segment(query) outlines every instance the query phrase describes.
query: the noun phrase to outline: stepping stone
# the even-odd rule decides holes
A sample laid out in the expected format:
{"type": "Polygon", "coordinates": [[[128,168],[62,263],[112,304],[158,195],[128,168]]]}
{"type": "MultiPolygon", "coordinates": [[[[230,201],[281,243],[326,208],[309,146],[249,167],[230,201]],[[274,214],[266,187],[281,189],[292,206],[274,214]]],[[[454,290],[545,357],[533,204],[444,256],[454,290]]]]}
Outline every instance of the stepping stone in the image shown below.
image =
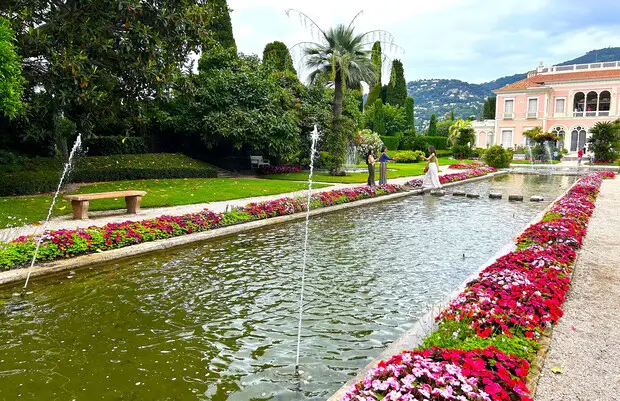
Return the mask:
{"type": "Polygon", "coordinates": [[[535,202],[540,202],[544,201],[544,197],[542,196],[531,196],[530,201],[535,202]]]}
{"type": "Polygon", "coordinates": [[[462,191],[454,191],[453,194],[453,196],[466,196],[466,192],[462,191]]]}
{"type": "Polygon", "coordinates": [[[443,196],[445,195],[445,191],[443,190],[431,190],[430,193],[433,196],[443,196]]]}
{"type": "Polygon", "coordinates": [[[480,196],[479,194],[469,193],[465,196],[467,196],[467,198],[479,198],[480,196]]]}
{"type": "Polygon", "coordinates": [[[502,199],[503,195],[500,193],[489,193],[489,198],[492,199],[502,199]]]}
{"type": "Polygon", "coordinates": [[[510,195],[509,196],[509,201],[523,201],[523,195],[512,194],[510,195]]]}

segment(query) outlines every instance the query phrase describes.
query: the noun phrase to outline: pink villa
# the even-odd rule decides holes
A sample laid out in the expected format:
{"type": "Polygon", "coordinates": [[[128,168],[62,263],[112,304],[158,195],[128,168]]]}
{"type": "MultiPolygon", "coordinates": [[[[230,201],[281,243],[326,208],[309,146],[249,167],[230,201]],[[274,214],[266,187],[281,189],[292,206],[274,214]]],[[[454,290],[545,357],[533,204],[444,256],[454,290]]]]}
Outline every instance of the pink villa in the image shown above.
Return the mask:
{"type": "Polygon", "coordinates": [[[555,132],[564,139],[558,142],[558,146],[568,150],[571,155],[583,148],[590,135],[589,131],[598,121],[612,121],[620,118],[620,61],[548,67],[541,66],[527,74],[527,78],[508,85],[494,91],[497,96],[496,119],[474,122],[474,128],[476,132],[476,146],[485,148],[496,143],[506,148],[528,145],[529,139],[523,136],[523,132],[537,126],[541,126],[544,132],[555,132]]]}

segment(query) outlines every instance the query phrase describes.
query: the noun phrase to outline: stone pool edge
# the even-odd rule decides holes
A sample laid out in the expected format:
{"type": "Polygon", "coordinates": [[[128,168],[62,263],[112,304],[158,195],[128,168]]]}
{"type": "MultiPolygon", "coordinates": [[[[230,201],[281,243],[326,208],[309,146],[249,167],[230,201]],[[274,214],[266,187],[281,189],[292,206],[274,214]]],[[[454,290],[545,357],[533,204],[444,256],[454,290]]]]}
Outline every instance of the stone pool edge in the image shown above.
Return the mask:
{"type": "MultiPolygon", "coordinates": [[[[267,218],[186,235],[137,244],[122,248],[78,256],[74,258],[57,260],[52,262],[38,264],[31,268],[21,268],[0,272],[0,286],[9,285],[19,281],[25,280],[30,270],[30,278],[37,278],[62,272],[67,270],[80,269],[95,264],[109,262],[125,258],[134,257],[142,254],[171,249],[194,243],[254,230],[260,228],[293,221],[305,218],[305,213],[300,212],[289,215],[267,218]]],[[[333,206],[319,208],[310,211],[310,216],[315,216],[400,198],[405,196],[420,195],[426,191],[420,189],[413,189],[409,191],[375,197],[333,206]]],[[[506,169],[481,176],[459,181],[442,184],[444,188],[478,181],[509,173],[506,169]]]]}
{"type": "MultiPolygon", "coordinates": [[[[516,239],[528,226],[538,223],[557,201],[567,194],[570,189],[577,184],[579,180],[576,181],[551,202],[518,232],[513,240],[505,245],[494,255],[461,283],[458,287],[441,301],[435,304],[404,333],[390,344],[378,355],[352,378],[327,399],[327,401],[340,401],[345,395],[348,389],[366,376],[369,370],[377,366],[380,361],[388,359],[394,355],[399,354],[404,350],[412,349],[422,344],[423,340],[438,329],[434,318],[439,312],[447,307],[451,301],[463,291],[468,283],[477,277],[481,271],[496,261],[499,257],[503,256],[516,249],[516,239]]],[[[528,375],[527,386],[534,395],[530,388],[533,384],[535,390],[542,370],[541,361],[543,366],[551,337],[552,327],[548,327],[544,333],[545,343],[541,342],[541,348],[537,354],[535,360],[532,364],[531,369],[538,369],[535,375],[528,375]]]]}

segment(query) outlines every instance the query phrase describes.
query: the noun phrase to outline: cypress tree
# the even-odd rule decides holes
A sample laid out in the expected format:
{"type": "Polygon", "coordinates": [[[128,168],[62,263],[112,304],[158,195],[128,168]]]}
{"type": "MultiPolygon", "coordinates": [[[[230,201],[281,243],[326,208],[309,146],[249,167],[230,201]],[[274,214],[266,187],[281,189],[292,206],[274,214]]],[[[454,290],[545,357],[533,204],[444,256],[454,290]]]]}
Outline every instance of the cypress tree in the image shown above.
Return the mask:
{"type": "Polygon", "coordinates": [[[407,89],[402,61],[395,59],[392,63],[391,77],[386,94],[386,102],[393,106],[399,106],[404,107],[407,96],[407,89]]]}
{"type": "Polygon", "coordinates": [[[386,128],[383,107],[383,103],[381,99],[377,99],[374,104],[374,115],[373,128],[376,133],[380,135],[386,135],[386,128]]]}
{"type": "Polygon", "coordinates": [[[286,45],[282,42],[278,41],[274,41],[267,44],[264,49],[263,54],[263,64],[277,71],[285,72],[286,71],[296,73],[294,66],[293,68],[292,58],[286,45]]]}
{"type": "Polygon", "coordinates": [[[405,103],[405,112],[407,124],[407,128],[411,130],[415,129],[414,112],[414,98],[412,97],[407,97],[405,103]]]}
{"type": "Polygon", "coordinates": [[[381,45],[379,41],[374,43],[372,48],[371,59],[374,71],[377,77],[377,80],[370,90],[367,98],[365,103],[366,107],[372,107],[377,99],[381,97],[381,82],[382,60],[382,52],[381,45]]]}
{"type": "Polygon", "coordinates": [[[454,111],[452,110],[451,109],[450,116],[450,120],[453,121],[454,121],[455,117],[454,115],[454,111]]]}
{"type": "Polygon", "coordinates": [[[436,136],[437,134],[437,119],[435,114],[432,114],[430,118],[429,128],[428,128],[427,132],[427,136],[436,136]]]}
{"type": "Polygon", "coordinates": [[[483,108],[483,119],[495,119],[496,100],[496,96],[489,96],[485,101],[483,108]]]}
{"type": "Polygon", "coordinates": [[[218,15],[213,20],[209,27],[211,34],[210,39],[219,44],[223,47],[229,49],[233,49],[236,54],[237,49],[233,34],[232,25],[229,12],[231,12],[227,5],[227,0],[209,0],[213,8],[214,15],[218,15]]]}

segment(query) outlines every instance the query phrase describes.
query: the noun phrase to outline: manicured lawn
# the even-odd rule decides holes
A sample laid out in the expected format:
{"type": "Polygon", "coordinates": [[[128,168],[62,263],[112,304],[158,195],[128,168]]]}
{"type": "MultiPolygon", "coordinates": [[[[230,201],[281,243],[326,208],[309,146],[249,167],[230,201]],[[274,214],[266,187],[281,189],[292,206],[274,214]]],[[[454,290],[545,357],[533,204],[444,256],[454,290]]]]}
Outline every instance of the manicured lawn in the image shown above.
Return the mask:
{"type": "MultiPolygon", "coordinates": [[[[393,171],[388,171],[388,179],[413,176],[423,175],[423,171],[426,164],[424,161],[419,163],[388,163],[388,170],[395,170],[393,171]]],[[[315,173],[313,176],[313,181],[333,183],[366,183],[368,175],[367,172],[362,172],[358,173],[350,173],[345,176],[331,176],[325,173],[315,173]]],[[[308,172],[270,175],[269,178],[276,180],[288,180],[303,181],[308,179],[308,172]]],[[[458,163],[469,163],[473,160],[455,160],[445,157],[440,157],[439,160],[440,165],[448,165],[458,163]]],[[[380,179],[378,170],[379,164],[376,164],[375,171],[376,180],[380,179]]],[[[359,164],[357,168],[366,168],[366,164],[359,164]]]]}
{"type": "MultiPolygon", "coordinates": [[[[105,192],[131,189],[148,191],[148,193],[142,200],[142,207],[158,207],[182,205],[227,200],[297,191],[307,188],[307,184],[302,182],[290,182],[278,180],[269,180],[245,178],[190,178],[188,179],[160,179],[123,181],[89,184],[74,193],[82,193],[105,192]]],[[[16,225],[16,219],[22,222],[18,225],[44,220],[52,198],[50,194],[39,196],[15,197],[0,198],[0,228],[9,225],[16,225]]],[[[124,199],[104,199],[91,202],[89,210],[102,210],[121,209],[125,207],[124,199]]],[[[64,201],[60,195],[52,215],[71,214],[71,202],[64,201]]],[[[321,188],[327,185],[315,184],[314,188],[321,188]]]]}

